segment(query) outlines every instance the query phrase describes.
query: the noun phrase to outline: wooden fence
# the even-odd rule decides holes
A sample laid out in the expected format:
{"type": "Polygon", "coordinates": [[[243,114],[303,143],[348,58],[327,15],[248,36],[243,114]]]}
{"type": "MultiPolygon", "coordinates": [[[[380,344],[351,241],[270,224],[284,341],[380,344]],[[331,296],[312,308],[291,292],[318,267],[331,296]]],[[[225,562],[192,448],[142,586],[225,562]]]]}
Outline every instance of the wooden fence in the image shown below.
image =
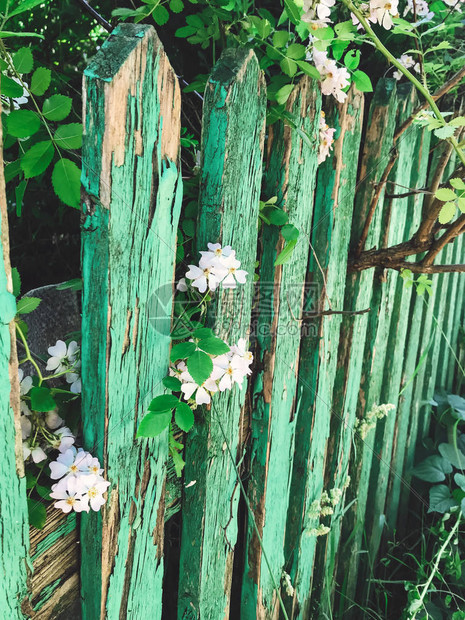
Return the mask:
{"type": "MultiPolygon", "coordinates": [[[[357,246],[379,180],[392,155],[394,131],[417,105],[412,88],[382,78],[369,100],[352,88],[344,105],[330,103],[325,115],[337,134],[332,154],[322,165],[317,165],[320,94],[316,83],[303,77],[286,103],[296,127],[279,122],[265,128],[266,87],[253,51],[227,49],[207,82],[203,108],[199,212],[196,241],[200,250],[210,241],[232,245],[251,276],[258,259],[258,282],[238,291],[217,293],[209,320],[231,341],[249,334],[254,347],[255,371],[247,389],[220,394],[212,409],[196,410],[196,425],[186,438],[184,479],[179,483],[170,468],[166,433],[153,440],[135,440],[135,431],[151,398],[159,393],[169,356],[171,303],[156,328],[148,320],[153,293],[173,281],[182,192],[180,168],[180,92],[177,80],[153,28],[142,25],[118,26],[84,73],[82,274],[84,284],[82,304],[83,445],[101,459],[111,486],[102,513],[64,518],[51,509],[47,533],[33,532],[29,548],[22,462],[15,463],[13,410],[20,403],[15,379],[8,402],[8,360],[15,376],[8,324],[12,317],[6,220],[1,221],[4,258],[0,271],[2,320],[0,343],[2,498],[0,510],[0,616],[6,618],[75,618],[78,586],[76,543],[80,537],[80,583],[83,618],[150,620],[165,618],[216,620],[224,618],[283,618],[304,619],[326,617],[332,607],[347,617],[370,595],[368,579],[384,535],[405,527],[415,447],[428,430],[428,402],[437,386],[453,389],[456,369],[454,359],[463,313],[464,278],[459,274],[434,275],[432,296],[419,296],[394,270],[371,269],[346,275],[348,258],[357,246]],[[258,226],[259,198],[276,197],[301,235],[289,262],[273,266],[284,242],[276,226],[258,226]],[[362,439],[353,429],[376,404],[391,403],[397,407],[362,439]],[[314,502],[336,488],[344,494],[331,515],[320,518],[314,502]],[[314,535],[319,523],[330,528],[325,536],[314,535]],[[55,571],[50,570],[48,558],[62,558],[55,571]]],[[[409,238],[421,219],[423,194],[392,199],[382,190],[365,247],[398,243],[409,238]]],[[[398,156],[388,181],[406,187],[424,187],[440,152],[430,150],[430,133],[413,124],[396,143],[398,156]]],[[[465,262],[462,239],[443,250],[438,262],[465,262]]]]}

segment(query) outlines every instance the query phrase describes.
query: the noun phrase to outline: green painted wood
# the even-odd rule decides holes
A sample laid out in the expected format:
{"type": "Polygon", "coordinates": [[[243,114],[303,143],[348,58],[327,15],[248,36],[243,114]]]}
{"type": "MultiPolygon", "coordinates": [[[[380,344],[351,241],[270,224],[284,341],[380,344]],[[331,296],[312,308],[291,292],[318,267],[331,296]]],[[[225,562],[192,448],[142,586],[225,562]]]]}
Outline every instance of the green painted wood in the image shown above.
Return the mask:
{"type": "Polygon", "coordinates": [[[103,459],[106,477],[111,483],[107,504],[101,512],[83,516],[81,537],[83,617],[89,620],[127,618],[143,620],[161,618],[163,563],[164,490],[167,454],[167,432],[154,440],[135,440],[135,432],[150,399],[161,391],[161,380],[167,371],[169,347],[170,308],[161,322],[149,322],[151,299],[160,287],[169,287],[173,277],[176,237],[182,190],[179,167],[180,91],[155,31],[146,25],[128,25],[117,27],[84,73],[84,141],[83,150],[84,220],[82,237],[83,309],[82,332],[83,419],[85,448],[103,459]]]}
{"type": "Polygon", "coordinates": [[[29,546],[29,534],[24,471],[21,442],[19,382],[18,378],[16,349],[11,344],[16,342],[13,320],[16,313],[16,304],[12,291],[7,210],[3,161],[2,131],[0,127],[0,235],[2,243],[2,260],[0,260],[0,472],[0,617],[10,620],[25,618],[21,608],[27,593],[27,570],[29,546]]]}
{"type": "MultiPolygon", "coordinates": [[[[395,282],[394,302],[390,316],[390,325],[380,402],[394,404],[397,410],[377,423],[374,447],[376,456],[373,460],[368,498],[367,525],[369,540],[368,550],[370,558],[376,558],[386,520],[389,527],[394,528],[403,466],[403,449],[410,410],[410,403],[407,410],[403,410],[398,396],[402,386],[401,382],[404,364],[408,364],[408,376],[414,372],[418,343],[418,332],[416,326],[411,328],[412,342],[412,353],[410,359],[407,338],[408,319],[412,300],[413,287],[407,288],[397,272],[392,272],[392,278],[395,282]],[[390,475],[393,482],[393,494],[386,505],[386,495],[388,482],[390,475]],[[395,450],[398,443],[401,449],[395,450]]],[[[411,161],[410,167],[404,166],[397,170],[396,182],[409,187],[424,187],[426,181],[430,139],[430,132],[415,128],[399,147],[399,158],[405,155],[406,161],[411,161]]],[[[402,200],[397,199],[393,201],[391,220],[394,226],[393,236],[388,245],[410,239],[421,222],[423,197],[421,194],[402,200]],[[402,232],[402,221],[405,217],[405,227],[402,232]]],[[[417,324],[420,314],[418,309],[417,324]]],[[[417,104],[413,101],[412,108],[417,104]]]]}
{"type": "MultiPolygon", "coordinates": [[[[456,282],[455,299],[455,310],[453,314],[450,318],[451,326],[452,324],[450,343],[455,355],[450,355],[445,382],[449,391],[454,391],[455,387],[454,380],[456,373],[460,371],[457,361],[459,350],[459,333],[460,327],[463,327],[462,316],[464,304],[465,282],[465,278],[463,274],[457,273],[455,278],[456,282]]],[[[457,262],[461,262],[464,254],[464,237],[462,235],[453,242],[457,245],[457,251],[456,258],[457,262]]]]}
{"type": "MultiPolygon", "coordinates": [[[[374,282],[367,338],[365,348],[358,404],[358,416],[363,419],[374,405],[388,402],[382,396],[385,372],[385,367],[394,365],[391,357],[397,334],[390,329],[393,316],[398,316],[400,307],[400,297],[396,292],[399,275],[393,269],[382,272],[378,272],[374,282]]],[[[351,476],[351,484],[357,499],[356,504],[357,518],[351,549],[356,558],[351,562],[355,572],[349,571],[348,576],[354,586],[370,565],[366,553],[359,553],[365,550],[367,533],[371,528],[371,508],[369,494],[370,478],[383,456],[380,452],[382,447],[376,444],[376,432],[373,428],[362,442],[358,436],[356,440],[357,449],[352,455],[355,476],[351,476]]],[[[408,198],[399,200],[389,200],[385,205],[381,233],[383,245],[391,246],[406,239],[406,227],[410,225],[408,209],[408,198]]],[[[405,140],[397,146],[398,158],[388,179],[409,187],[416,142],[405,140]]],[[[401,123],[410,113],[413,108],[412,90],[407,86],[398,88],[399,103],[397,123],[401,123]]],[[[357,600],[356,589],[350,589],[349,598],[357,600]]],[[[391,418],[396,415],[391,411],[391,418]]],[[[362,579],[362,589],[365,584],[362,579]]]]}
{"type": "Polygon", "coordinates": [[[287,109],[294,119],[298,130],[307,132],[311,143],[302,139],[301,134],[280,122],[270,127],[267,145],[268,155],[262,192],[265,198],[277,196],[277,204],[288,213],[289,220],[300,232],[299,240],[289,261],[282,266],[274,267],[274,260],[285,244],[277,227],[263,225],[261,232],[261,244],[258,314],[252,326],[257,336],[257,359],[259,368],[254,388],[251,428],[250,463],[250,475],[248,481],[248,496],[270,565],[266,563],[252,524],[248,522],[246,557],[241,600],[242,618],[274,618],[280,611],[274,584],[280,584],[285,561],[284,542],[294,449],[296,400],[302,309],[305,294],[304,285],[310,248],[309,244],[313,206],[313,195],[316,177],[321,98],[314,83],[305,77],[297,85],[287,103],[287,109]]]}
{"type": "MultiPolygon", "coordinates": [[[[224,52],[208,81],[205,94],[203,117],[201,186],[199,202],[198,249],[205,250],[208,242],[231,244],[248,275],[248,285],[235,290],[218,291],[210,307],[210,321],[219,335],[231,344],[246,336],[250,321],[254,285],[253,278],[258,232],[258,214],[264,135],[265,107],[265,85],[256,57],[251,50],[229,49],[224,52]]],[[[228,617],[234,552],[238,531],[237,510],[240,492],[227,445],[240,462],[242,454],[241,418],[243,414],[246,390],[244,385],[242,392],[237,389],[214,396],[212,409],[198,410],[196,424],[187,437],[185,457],[185,482],[196,481],[195,485],[185,488],[183,493],[178,618],[218,619],[228,617]]]]}
{"type": "MultiPolygon", "coordinates": [[[[351,483],[346,493],[346,505],[356,497],[361,474],[361,452],[364,444],[355,441],[355,456],[348,465],[353,445],[353,429],[361,384],[365,382],[365,375],[362,376],[365,348],[373,350],[377,313],[372,298],[375,270],[371,269],[348,276],[347,280],[344,307],[348,309],[360,310],[371,306],[374,310],[367,314],[343,318],[338,354],[338,365],[335,381],[332,406],[335,411],[340,411],[345,423],[340,432],[342,439],[339,449],[340,473],[349,471],[351,483]]],[[[366,132],[362,139],[363,148],[359,173],[359,181],[352,222],[351,248],[356,248],[376,186],[389,160],[395,125],[397,102],[395,81],[387,79],[378,82],[369,111],[366,132]]],[[[338,596],[342,596],[342,606],[351,606],[344,597],[352,598],[355,587],[359,556],[355,553],[360,549],[361,541],[360,520],[357,512],[365,507],[355,503],[346,512],[342,525],[341,535],[344,545],[339,547],[336,559],[337,567],[337,576],[334,583],[338,596]]],[[[370,228],[366,248],[380,244],[385,199],[383,190],[370,228]]]]}
{"type": "MultiPolygon", "coordinates": [[[[326,448],[329,432],[329,425],[335,418],[330,409],[337,364],[337,346],[343,315],[336,315],[311,319],[305,323],[306,332],[302,341],[298,391],[299,399],[293,472],[286,534],[285,553],[288,563],[286,567],[295,589],[294,598],[287,602],[291,617],[306,618],[310,612],[310,598],[316,537],[309,536],[308,530],[315,525],[309,521],[307,514],[311,502],[322,494],[325,453],[331,458],[331,449],[326,448]]],[[[336,139],[331,156],[319,167],[317,180],[311,242],[314,250],[310,252],[307,280],[312,289],[314,309],[328,310],[328,298],[334,311],[343,309],[345,280],[341,275],[346,270],[353,206],[363,115],[363,95],[352,90],[344,105],[333,105],[327,115],[328,124],[336,129],[336,139]]],[[[319,579],[321,572],[320,564],[316,570],[319,579]]]]}

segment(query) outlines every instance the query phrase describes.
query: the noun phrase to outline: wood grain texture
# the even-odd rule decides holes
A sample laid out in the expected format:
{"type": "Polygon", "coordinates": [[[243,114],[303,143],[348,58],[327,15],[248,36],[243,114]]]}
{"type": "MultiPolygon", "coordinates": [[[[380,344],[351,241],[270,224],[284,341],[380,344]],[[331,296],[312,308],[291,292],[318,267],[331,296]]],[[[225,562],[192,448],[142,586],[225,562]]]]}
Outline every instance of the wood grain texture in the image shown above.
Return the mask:
{"type": "MultiPolygon", "coordinates": [[[[335,466],[332,478],[342,479],[344,472],[338,471],[339,465],[331,461],[337,452],[334,442],[336,426],[342,422],[337,411],[332,410],[332,396],[337,366],[337,348],[343,314],[311,319],[305,325],[314,329],[304,335],[301,345],[295,451],[286,536],[285,556],[289,563],[286,567],[295,589],[294,599],[287,602],[291,617],[304,619],[311,614],[311,596],[314,571],[313,561],[317,540],[308,530],[316,525],[307,517],[311,502],[320,497],[323,489],[325,461],[329,459],[328,467],[335,466]]],[[[354,198],[363,113],[363,96],[352,89],[344,105],[332,105],[327,113],[328,125],[336,128],[336,138],[332,154],[318,169],[307,281],[313,288],[315,309],[320,310],[343,310],[344,304],[345,278],[354,198]]],[[[323,573],[318,566],[316,582],[320,585],[323,573]]],[[[331,552],[324,562],[328,569],[333,557],[331,552]]],[[[318,599],[321,593],[312,593],[318,599]]]]}
{"type": "MultiPolygon", "coordinates": [[[[258,212],[262,166],[265,112],[265,85],[256,57],[251,50],[231,49],[224,52],[207,83],[203,110],[201,188],[199,201],[198,250],[205,250],[208,242],[232,246],[248,275],[247,284],[234,290],[219,290],[210,306],[208,321],[218,334],[230,344],[248,335],[254,286],[253,275],[255,267],[258,227],[258,212]]],[[[197,483],[183,491],[182,524],[178,613],[180,619],[228,618],[233,562],[238,530],[237,513],[240,491],[228,447],[239,464],[242,456],[241,417],[245,401],[246,387],[241,391],[236,387],[213,398],[213,409],[196,410],[196,425],[187,436],[185,458],[185,480],[197,483]]]]}
{"type": "Polygon", "coordinates": [[[0,127],[0,233],[2,244],[2,260],[0,260],[0,472],[0,617],[11,620],[24,618],[29,607],[27,592],[29,533],[26,497],[26,486],[22,456],[20,419],[20,400],[15,328],[13,322],[16,312],[16,303],[13,295],[9,249],[9,240],[3,157],[2,131],[0,127]]]}
{"type": "Polygon", "coordinates": [[[83,152],[84,218],[82,240],[83,303],[82,344],[84,447],[103,460],[106,478],[111,482],[107,503],[100,513],[84,515],[81,532],[83,617],[89,620],[131,617],[140,620],[160,618],[162,597],[164,498],[167,452],[167,432],[152,440],[135,440],[136,429],[151,398],[162,391],[161,380],[167,372],[170,338],[171,304],[167,301],[164,314],[159,321],[149,320],[154,298],[164,286],[171,290],[174,268],[176,236],[182,193],[179,165],[180,95],[176,78],[152,27],[130,24],[117,27],[84,73],[84,139],[83,152]]]}
{"type": "Polygon", "coordinates": [[[305,292],[304,286],[310,248],[309,244],[313,209],[313,195],[316,178],[320,104],[320,96],[314,85],[307,77],[297,85],[287,103],[287,109],[295,119],[297,130],[277,122],[271,126],[268,137],[263,193],[265,198],[277,196],[277,205],[288,213],[289,221],[300,231],[299,240],[289,261],[281,266],[274,266],[275,259],[284,246],[284,240],[275,226],[262,225],[258,311],[254,318],[253,329],[257,335],[257,360],[259,368],[253,392],[250,455],[250,476],[248,480],[248,495],[269,563],[268,567],[252,524],[249,519],[247,535],[246,564],[243,579],[241,605],[243,618],[277,618],[279,613],[275,583],[280,586],[283,568],[285,564],[284,545],[288,502],[290,493],[296,422],[298,365],[301,331],[301,321],[305,292]],[[307,132],[311,144],[303,140],[298,130],[307,132]]]}

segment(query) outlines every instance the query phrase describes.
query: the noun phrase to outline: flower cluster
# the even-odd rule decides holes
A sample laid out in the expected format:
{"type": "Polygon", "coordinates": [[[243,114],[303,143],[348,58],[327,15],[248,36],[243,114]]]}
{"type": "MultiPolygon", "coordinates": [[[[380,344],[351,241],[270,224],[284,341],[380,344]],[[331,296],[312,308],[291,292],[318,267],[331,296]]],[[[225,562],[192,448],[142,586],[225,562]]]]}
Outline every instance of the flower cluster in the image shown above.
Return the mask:
{"type": "Polygon", "coordinates": [[[302,18],[303,22],[307,22],[312,30],[325,27],[331,23],[330,15],[331,13],[331,7],[335,5],[335,0],[322,0],[319,2],[315,2],[315,0],[304,0],[303,6],[304,12],[302,18]]]}
{"type": "Polygon", "coordinates": [[[210,375],[201,385],[197,384],[190,374],[185,361],[180,361],[177,365],[170,367],[170,375],[178,378],[181,382],[181,391],[185,400],[194,405],[210,404],[212,394],[229,390],[236,384],[242,389],[243,381],[246,376],[251,374],[250,366],[254,360],[251,352],[247,350],[247,344],[245,339],[239,339],[238,343],[230,347],[229,353],[219,355],[210,355],[213,365],[213,369],[210,375]]]}
{"type": "Polygon", "coordinates": [[[97,458],[93,457],[90,453],[83,450],[71,447],[59,455],[56,461],[50,462],[51,478],[60,481],[52,486],[51,497],[57,500],[53,506],[67,514],[72,510],[79,512],[92,510],[97,512],[106,501],[104,495],[110,483],[104,479],[102,475],[103,471],[97,458]]]}
{"type": "MultiPolygon", "coordinates": [[[[398,60],[402,66],[408,69],[413,68],[415,72],[420,73],[420,64],[417,62],[410,56],[406,54],[402,54],[398,60]]],[[[405,75],[398,70],[393,72],[393,76],[397,81],[401,79],[405,75]]]]}
{"type": "Polygon", "coordinates": [[[358,418],[354,425],[354,429],[363,441],[369,432],[376,426],[377,420],[382,419],[388,415],[388,413],[395,409],[395,405],[391,404],[386,404],[378,405],[374,404],[372,408],[366,415],[364,418],[358,418]]]}
{"type": "Polygon", "coordinates": [[[325,118],[325,113],[321,111],[319,127],[319,136],[320,142],[318,156],[318,164],[321,164],[328,157],[334,141],[335,128],[330,128],[327,124],[325,118]]]}
{"type": "Polygon", "coordinates": [[[322,78],[321,87],[322,94],[327,95],[333,95],[339,103],[343,103],[348,95],[343,89],[347,89],[350,83],[350,75],[348,71],[345,67],[338,67],[335,60],[327,58],[327,52],[313,49],[313,61],[322,78]]]}
{"type": "MultiPolygon", "coordinates": [[[[426,22],[431,20],[434,16],[434,12],[430,11],[428,3],[424,0],[407,0],[407,2],[403,13],[404,17],[410,12],[420,18],[422,22],[426,22]]],[[[454,2],[454,0],[449,0],[449,2],[454,2]]],[[[455,0],[455,4],[457,1],[455,0]]]]}
{"type": "MultiPolygon", "coordinates": [[[[358,7],[367,20],[375,24],[377,23],[388,31],[393,27],[393,17],[398,17],[398,0],[370,0],[370,3],[363,3],[358,7]]],[[[356,16],[352,13],[352,23],[359,28],[363,28],[356,16]]]]}
{"type": "Polygon", "coordinates": [[[201,258],[198,265],[189,265],[189,269],[177,285],[178,290],[187,291],[187,286],[186,279],[190,280],[191,286],[197,289],[200,293],[204,293],[208,290],[214,292],[220,284],[225,288],[235,289],[238,283],[245,284],[248,273],[240,268],[241,262],[237,260],[235,251],[229,246],[222,247],[218,244],[207,243],[208,251],[204,251],[200,252],[201,258]]]}

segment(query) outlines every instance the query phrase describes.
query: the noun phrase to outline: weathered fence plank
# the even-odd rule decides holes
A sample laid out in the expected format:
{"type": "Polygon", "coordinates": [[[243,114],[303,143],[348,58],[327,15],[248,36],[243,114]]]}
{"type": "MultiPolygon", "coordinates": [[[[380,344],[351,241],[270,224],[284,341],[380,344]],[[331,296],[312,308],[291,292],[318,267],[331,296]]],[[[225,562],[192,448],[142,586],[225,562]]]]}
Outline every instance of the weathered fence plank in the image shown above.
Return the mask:
{"type": "Polygon", "coordinates": [[[0,484],[0,617],[10,620],[21,619],[30,611],[27,599],[27,569],[29,546],[29,531],[26,498],[26,485],[22,455],[20,420],[20,399],[16,345],[16,335],[13,320],[16,313],[16,305],[12,290],[6,194],[4,173],[2,131],[0,127],[0,233],[2,245],[2,259],[0,263],[0,467],[1,471],[0,484]]]}
{"type": "Polygon", "coordinates": [[[250,455],[250,477],[248,481],[248,495],[263,542],[263,552],[250,520],[248,524],[246,561],[242,592],[242,617],[247,618],[276,618],[279,612],[276,584],[279,588],[285,562],[284,541],[294,448],[296,392],[304,286],[309,252],[309,237],[312,219],[313,195],[316,177],[320,109],[321,101],[318,91],[307,77],[297,85],[287,103],[287,108],[297,126],[294,130],[279,121],[270,128],[267,146],[268,155],[263,188],[264,198],[277,197],[277,205],[288,213],[289,222],[299,230],[299,240],[289,261],[282,265],[274,266],[276,258],[283,248],[284,240],[276,226],[263,226],[261,238],[259,312],[256,330],[258,343],[257,357],[260,369],[254,387],[250,455]],[[304,140],[300,132],[307,132],[308,139],[304,140]],[[263,553],[267,554],[268,562],[264,560],[263,553]]]}
{"type": "MultiPolygon", "coordinates": [[[[342,478],[345,472],[339,472],[339,463],[332,460],[336,450],[331,440],[328,448],[329,423],[340,426],[341,420],[338,413],[331,410],[333,389],[337,366],[337,346],[343,314],[310,318],[304,323],[306,330],[302,343],[298,393],[299,401],[293,473],[286,539],[285,555],[289,565],[287,566],[295,591],[290,610],[294,618],[307,618],[310,612],[310,598],[316,537],[309,535],[309,529],[315,525],[307,515],[312,501],[319,498],[323,489],[323,474],[326,454],[331,461],[333,478],[342,478]]],[[[344,105],[334,105],[327,117],[329,126],[337,128],[336,139],[331,156],[319,167],[317,181],[313,222],[311,236],[312,249],[309,262],[307,280],[308,286],[317,288],[313,292],[314,311],[333,310],[337,312],[343,309],[346,271],[350,234],[363,115],[363,96],[351,90],[344,105]]],[[[322,564],[333,563],[332,551],[322,564]]]]}
{"type": "MultiPolygon", "coordinates": [[[[451,351],[446,374],[445,383],[449,391],[454,391],[454,380],[455,374],[458,368],[458,358],[459,348],[458,344],[459,340],[459,331],[463,324],[461,321],[461,316],[464,304],[465,278],[462,273],[455,274],[456,286],[454,297],[455,299],[455,310],[453,314],[450,318],[451,326],[450,342],[454,356],[451,351]]],[[[454,241],[454,245],[456,245],[457,249],[456,259],[457,263],[463,262],[464,246],[464,239],[462,235],[454,241]]]]}
{"type": "Polygon", "coordinates": [[[169,286],[173,278],[176,235],[181,199],[181,184],[179,168],[180,93],[177,81],[154,30],[149,26],[128,24],[117,28],[85,71],[84,84],[84,141],[83,150],[84,220],[82,240],[83,304],[82,372],[83,380],[82,410],[85,447],[103,459],[105,474],[111,484],[107,503],[101,513],[84,515],[82,529],[82,577],[83,616],[89,620],[129,617],[142,620],[161,618],[163,562],[164,489],[167,448],[166,432],[155,440],[134,440],[137,426],[151,397],[161,390],[161,380],[166,373],[170,341],[170,307],[166,311],[165,321],[150,325],[148,308],[151,296],[161,287],[169,286]]]}
{"type": "MultiPolygon", "coordinates": [[[[408,320],[412,297],[413,287],[406,287],[402,279],[397,272],[390,272],[394,289],[392,295],[394,301],[390,315],[390,326],[382,386],[379,403],[392,403],[396,408],[387,417],[377,422],[374,446],[375,452],[371,473],[367,516],[368,522],[366,530],[369,539],[368,552],[370,558],[376,557],[385,523],[386,515],[386,508],[390,510],[392,521],[386,524],[394,528],[395,518],[394,506],[386,506],[386,492],[390,474],[394,481],[395,499],[397,507],[402,471],[402,463],[392,459],[392,453],[396,441],[395,432],[398,432],[397,440],[403,446],[406,426],[403,422],[402,411],[399,411],[399,397],[404,361],[408,355],[406,343],[408,320]]],[[[396,182],[409,187],[423,187],[426,181],[430,139],[431,133],[415,127],[398,147],[399,153],[399,167],[394,173],[396,182]],[[407,164],[400,169],[402,157],[407,164]]],[[[390,216],[391,220],[389,246],[410,238],[417,229],[421,220],[423,195],[419,194],[404,199],[394,199],[390,216]],[[405,228],[401,227],[405,220],[405,228]]],[[[416,359],[417,340],[412,345],[412,358],[416,359]]],[[[406,100],[410,99],[410,88],[405,94],[406,100]]],[[[413,363],[409,372],[415,371],[413,363]]],[[[407,106],[406,115],[411,113],[407,106]]],[[[411,104],[414,109],[415,99],[411,104]]],[[[403,122],[400,115],[399,123],[403,122]]]]}
{"type": "MultiPolygon", "coordinates": [[[[208,242],[232,246],[248,275],[248,284],[235,290],[219,290],[211,305],[210,322],[218,334],[232,344],[242,337],[246,337],[250,322],[258,228],[258,214],[264,135],[265,105],[265,85],[256,57],[251,50],[231,49],[224,52],[208,81],[205,94],[203,118],[201,184],[199,202],[200,207],[197,240],[198,250],[205,250],[208,242]]],[[[183,490],[182,523],[178,618],[228,618],[234,552],[237,536],[237,509],[240,491],[231,455],[240,463],[242,455],[241,419],[247,390],[226,391],[215,398],[211,409],[198,413],[196,425],[187,437],[185,459],[185,481],[197,483],[183,490]]]]}
{"type": "MultiPolygon", "coordinates": [[[[372,369],[362,370],[368,361],[364,350],[372,351],[375,344],[377,316],[377,305],[372,298],[375,272],[371,269],[350,276],[347,281],[344,307],[359,310],[371,307],[370,313],[352,317],[344,317],[338,354],[338,368],[334,387],[333,408],[342,414],[346,429],[342,451],[348,461],[351,448],[359,391],[365,394],[365,384],[372,369]]],[[[375,193],[375,187],[390,159],[397,107],[396,86],[394,80],[383,80],[378,83],[370,108],[367,130],[363,140],[363,151],[359,175],[360,179],[355,201],[351,235],[351,251],[355,251],[375,193]]],[[[362,536],[361,527],[365,505],[356,501],[343,517],[341,538],[346,542],[338,552],[337,583],[338,593],[344,598],[343,607],[349,607],[355,590],[362,536]]],[[[355,438],[355,452],[350,461],[350,485],[346,493],[346,504],[357,499],[359,487],[366,478],[366,474],[362,467],[363,442],[355,438]]],[[[366,247],[372,247],[380,243],[385,199],[382,191],[369,231],[366,247]]]]}

